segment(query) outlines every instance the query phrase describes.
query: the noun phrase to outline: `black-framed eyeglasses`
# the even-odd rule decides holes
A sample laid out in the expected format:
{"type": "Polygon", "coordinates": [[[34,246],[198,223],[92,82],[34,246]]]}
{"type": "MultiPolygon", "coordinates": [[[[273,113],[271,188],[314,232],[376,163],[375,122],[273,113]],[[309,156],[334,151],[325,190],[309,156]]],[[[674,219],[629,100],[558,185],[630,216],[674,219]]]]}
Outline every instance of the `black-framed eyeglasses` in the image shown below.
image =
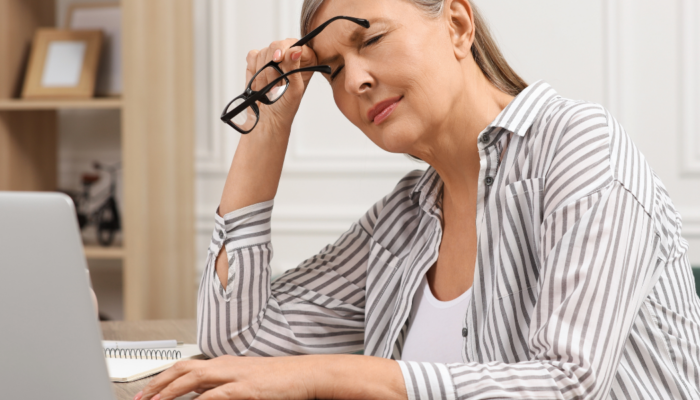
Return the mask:
{"type": "MultiPolygon", "coordinates": [[[[236,97],[227,104],[221,115],[221,120],[242,134],[246,134],[252,131],[259,121],[260,110],[256,103],[258,101],[264,104],[271,105],[281,98],[289,86],[288,76],[295,73],[306,72],[321,72],[327,74],[331,74],[331,68],[327,65],[310,66],[293,70],[286,73],[279,68],[279,62],[271,61],[257,71],[248,83],[244,93],[236,97]],[[259,82],[264,80],[270,82],[259,90],[255,91],[251,87],[260,87],[259,82]]],[[[332,22],[341,19],[348,20],[366,28],[370,27],[369,20],[345,16],[337,16],[328,20],[295,43],[290,47],[303,46],[316,36],[332,22]]]]}

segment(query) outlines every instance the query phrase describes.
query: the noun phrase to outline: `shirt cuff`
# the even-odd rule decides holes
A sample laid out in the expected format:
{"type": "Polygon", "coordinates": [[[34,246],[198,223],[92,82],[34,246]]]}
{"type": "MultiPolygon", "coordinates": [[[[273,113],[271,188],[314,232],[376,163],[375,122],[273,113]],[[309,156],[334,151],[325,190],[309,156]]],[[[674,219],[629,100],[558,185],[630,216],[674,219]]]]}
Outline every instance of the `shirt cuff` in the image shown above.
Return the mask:
{"type": "Polygon", "coordinates": [[[432,363],[426,362],[398,361],[403,375],[409,400],[440,399],[455,400],[456,396],[453,381],[448,368],[445,364],[432,363]]]}
{"type": "Polygon", "coordinates": [[[210,250],[216,255],[224,245],[229,253],[240,248],[254,246],[271,242],[271,216],[274,200],[268,201],[255,204],[231,212],[221,217],[217,211],[215,214],[215,225],[210,246],[210,250]]]}

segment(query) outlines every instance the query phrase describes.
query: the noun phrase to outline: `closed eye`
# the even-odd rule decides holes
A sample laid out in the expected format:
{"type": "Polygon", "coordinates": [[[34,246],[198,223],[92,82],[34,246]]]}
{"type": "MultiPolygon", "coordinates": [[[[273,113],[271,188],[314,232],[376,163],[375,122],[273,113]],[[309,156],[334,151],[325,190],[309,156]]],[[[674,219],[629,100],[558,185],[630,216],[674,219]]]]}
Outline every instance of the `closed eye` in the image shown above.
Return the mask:
{"type": "Polygon", "coordinates": [[[370,46],[378,42],[383,36],[383,34],[380,34],[369,39],[362,44],[363,49],[365,47],[366,47],[370,46]]]}
{"type": "MultiPolygon", "coordinates": [[[[377,43],[384,35],[385,34],[379,34],[369,39],[362,43],[361,47],[364,48],[372,45],[377,43]]],[[[331,82],[333,82],[337,75],[340,73],[344,66],[340,65],[331,75],[330,78],[331,82]]]]}

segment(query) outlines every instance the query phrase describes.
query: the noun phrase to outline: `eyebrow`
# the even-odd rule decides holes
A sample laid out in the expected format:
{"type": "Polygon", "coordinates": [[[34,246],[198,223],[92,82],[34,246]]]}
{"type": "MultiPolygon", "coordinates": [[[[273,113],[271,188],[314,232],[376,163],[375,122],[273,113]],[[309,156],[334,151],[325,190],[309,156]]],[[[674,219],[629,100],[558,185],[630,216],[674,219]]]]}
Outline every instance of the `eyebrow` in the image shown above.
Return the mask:
{"type": "MultiPolygon", "coordinates": [[[[354,30],[350,36],[350,41],[353,42],[357,41],[368,28],[365,28],[361,26],[357,26],[354,30]]],[[[328,65],[335,62],[340,58],[340,54],[336,54],[336,55],[326,58],[320,61],[317,65],[328,65]]],[[[370,27],[372,27],[376,24],[387,23],[390,21],[384,18],[375,18],[367,20],[370,22],[370,27]]],[[[308,44],[311,45],[311,43],[308,44]]]]}

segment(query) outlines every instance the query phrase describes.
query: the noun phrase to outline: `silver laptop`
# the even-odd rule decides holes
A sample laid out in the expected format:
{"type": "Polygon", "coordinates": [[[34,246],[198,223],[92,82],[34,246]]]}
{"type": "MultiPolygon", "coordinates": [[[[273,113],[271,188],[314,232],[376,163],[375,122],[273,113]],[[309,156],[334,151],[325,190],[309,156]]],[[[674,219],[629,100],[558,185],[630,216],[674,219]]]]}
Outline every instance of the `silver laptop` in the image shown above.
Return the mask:
{"type": "Polygon", "coordinates": [[[114,399],[101,345],[101,332],[90,294],[86,264],[73,204],[66,195],[55,193],[0,192],[0,383],[3,398],[16,399],[114,399]]]}

